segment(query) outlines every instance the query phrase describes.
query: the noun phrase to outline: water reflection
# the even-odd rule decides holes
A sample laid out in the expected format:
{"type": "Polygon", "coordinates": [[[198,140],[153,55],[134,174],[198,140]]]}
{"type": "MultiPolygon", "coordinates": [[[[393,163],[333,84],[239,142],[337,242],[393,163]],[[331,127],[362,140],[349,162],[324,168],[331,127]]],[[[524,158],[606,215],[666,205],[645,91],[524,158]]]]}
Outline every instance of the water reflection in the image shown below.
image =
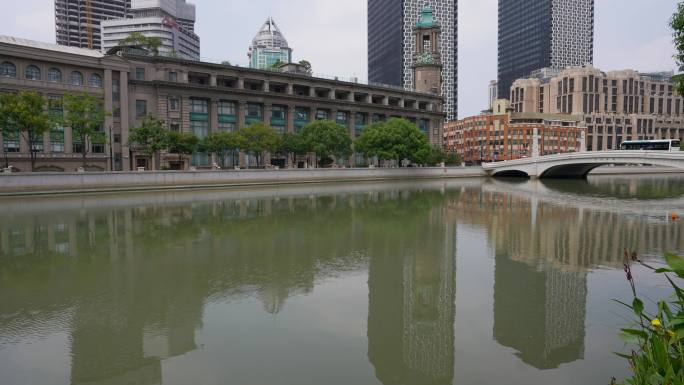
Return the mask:
{"type": "MultiPolygon", "coordinates": [[[[493,253],[493,311],[477,315],[494,321],[490,339],[511,350],[526,364],[538,369],[551,369],[585,358],[585,328],[588,291],[587,274],[598,266],[620,267],[623,248],[645,251],[654,257],[662,250],[684,250],[683,225],[666,221],[666,207],[654,214],[654,206],[627,204],[602,205],[594,189],[622,190],[622,182],[598,182],[587,186],[471,181],[304,187],[267,191],[204,191],[188,193],[0,201],[3,219],[0,223],[0,350],[42,341],[49,334],[62,331],[69,335],[70,377],[63,384],[165,384],[162,362],[201,349],[197,336],[207,322],[206,306],[257,298],[265,315],[277,318],[293,297],[313,296],[321,281],[366,271],[368,276],[368,329],[358,331],[367,337],[367,360],[382,384],[448,384],[459,378],[454,372],[454,362],[459,360],[454,343],[454,325],[458,310],[456,299],[456,237],[463,224],[482,230],[493,253]]],[[[668,196],[676,196],[682,179],[658,183],[668,196]]],[[[314,382],[336,383],[336,379],[318,378],[314,382]]],[[[464,346],[460,351],[477,350],[477,346],[464,346]]],[[[335,347],[323,347],[331,356],[335,347]]],[[[473,288],[458,286],[461,293],[473,288]]],[[[268,346],[268,341],[253,341],[268,346]]]]}

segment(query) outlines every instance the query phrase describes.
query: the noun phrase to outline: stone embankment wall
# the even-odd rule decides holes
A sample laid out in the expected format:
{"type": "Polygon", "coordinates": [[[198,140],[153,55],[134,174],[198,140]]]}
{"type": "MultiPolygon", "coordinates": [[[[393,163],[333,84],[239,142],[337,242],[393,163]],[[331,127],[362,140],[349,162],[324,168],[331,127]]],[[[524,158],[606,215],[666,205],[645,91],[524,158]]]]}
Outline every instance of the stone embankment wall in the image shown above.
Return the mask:
{"type": "Polygon", "coordinates": [[[130,191],[143,190],[170,189],[214,187],[249,186],[312,183],[369,181],[414,179],[431,179],[481,177],[486,175],[480,167],[471,168],[422,168],[388,169],[380,168],[370,169],[306,169],[284,170],[180,171],[72,173],[22,173],[0,174],[0,195],[43,194],[57,194],[91,192],[130,191]]]}

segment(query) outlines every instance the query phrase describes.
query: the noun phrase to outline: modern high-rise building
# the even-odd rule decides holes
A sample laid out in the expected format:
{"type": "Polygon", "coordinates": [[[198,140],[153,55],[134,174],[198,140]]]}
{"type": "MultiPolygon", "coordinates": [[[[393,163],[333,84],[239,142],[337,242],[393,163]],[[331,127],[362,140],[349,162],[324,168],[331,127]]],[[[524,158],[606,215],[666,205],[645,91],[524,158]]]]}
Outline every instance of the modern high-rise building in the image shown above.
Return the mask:
{"type": "Polygon", "coordinates": [[[398,86],[414,90],[414,58],[416,50],[416,40],[414,34],[414,29],[421,18],[423,8],[427,6],[433,10],[436,21],[441,27],[441,38],[439,42],[439,49],[443,66],[441,94],[444,98],[447,121],[457,119],[458,107],[458,69],[457,26],[458,4],[457,0],[368,0],[368,75],[370,83],[398,86]]]}
{"type": "Polygon", "coordinates": [[[257,69],[267,69],[279,62],[284,63],[288,63],[292,62],[292,50],[288,45],[287,41],[273,19],[269,17],[254,38],[248,52],[248,56],[250,60],[250,67],[257,69]]]}
{"type": "Polygon", "coordinates": [[[187,4],[185,0],[132,0],[130,18],[104,21],[102,24],[103,50],[107,51],[119,45],[121,40],[126,39],[132,32],[138,32],[148,37],[156,37],[160,39],[159,54],[165,56],[177,56],[195,60],[200,60],[200,38],[194,33],[194,26],[196,18],[195,4],[187,4]]]}
{"type": "Polygon", "coordinates": [[[498,77],[499,95],[508,95],[512,83],[517,79],[529,76],[533,71],[543,68],[564,68],[570,66],[579,66],[593,63],[594,13],[594,0],[499,0],[498,11],[498,77]]]}
{"type": "Polygon", "coordinates": [[[60,45],[82,48],[97,49],[101,49],[101,22],[105,20],[125,18],[130,10],[131,4],[131,0],[55,0],[56,43],[60,45]]]}

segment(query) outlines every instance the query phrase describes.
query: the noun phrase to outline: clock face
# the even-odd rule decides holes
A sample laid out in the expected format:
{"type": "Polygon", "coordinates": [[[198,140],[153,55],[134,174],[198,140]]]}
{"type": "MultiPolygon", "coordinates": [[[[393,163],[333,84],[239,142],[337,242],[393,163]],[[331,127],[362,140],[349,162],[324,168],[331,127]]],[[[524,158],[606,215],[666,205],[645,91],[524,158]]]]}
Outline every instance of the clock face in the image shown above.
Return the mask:
{"type": "Polygon", "coordinates": [[[434,58],[432,54],[428,52],[423,52],[417,56],[416,61],[417,64],[434,64],[435,62],[434,58]]]}

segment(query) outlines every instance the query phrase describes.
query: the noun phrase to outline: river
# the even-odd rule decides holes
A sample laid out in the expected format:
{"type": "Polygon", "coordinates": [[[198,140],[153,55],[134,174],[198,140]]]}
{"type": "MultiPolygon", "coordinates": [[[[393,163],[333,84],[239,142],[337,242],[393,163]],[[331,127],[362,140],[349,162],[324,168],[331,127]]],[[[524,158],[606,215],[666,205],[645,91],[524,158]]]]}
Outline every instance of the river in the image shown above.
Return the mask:
{"type": "MultiPolygon", "coordinates": [[[[630,324],[630,312],[612,300],[632,300],[622,268],[624,249],[633,250],[650,263],[661,264],[664,250],[684,254],[684,223],[670,218],[672,213],[684,214],[684,176],[602,177],[581,181],[528,181],[479,179],[312,185],[257,189],[207,190],[0,199],[0,385],[134,384],[139,385],[376,384],[391,385],[482,384],[608,384],[611,378],[628,375],[627,363],[612,353],[625,349],[617,336],[619,328],[630,324]]],[[[655,300],[669,293],[663,278],[637,267],[634,272],[638,290],[647,298],[655,300]]]]}

